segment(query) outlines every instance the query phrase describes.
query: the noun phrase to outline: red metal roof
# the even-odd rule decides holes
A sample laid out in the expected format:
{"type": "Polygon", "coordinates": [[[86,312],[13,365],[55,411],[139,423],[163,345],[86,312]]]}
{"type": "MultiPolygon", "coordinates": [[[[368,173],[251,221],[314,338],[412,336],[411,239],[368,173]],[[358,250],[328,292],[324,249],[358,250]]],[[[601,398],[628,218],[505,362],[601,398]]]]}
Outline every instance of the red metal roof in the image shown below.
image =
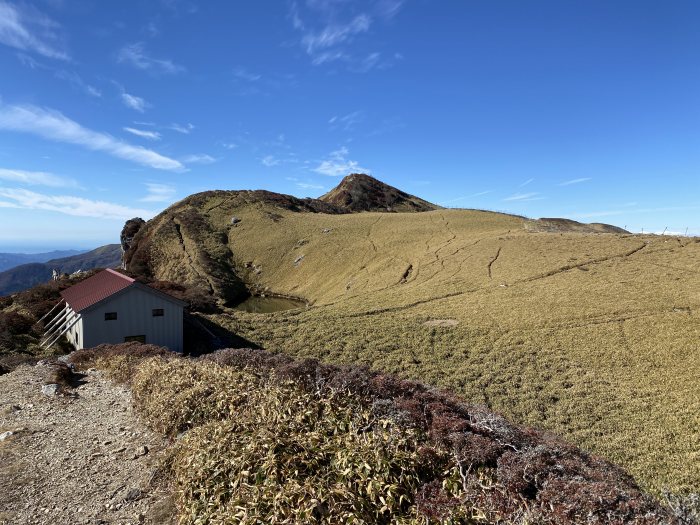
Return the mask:
{"type": "Polygon", "coordinates": [[[111,269],[107,269],[80,282],[62,291],[61,295],[75,312],[79,312],[95,304],[134,284],[135,280],[111,269]]]}

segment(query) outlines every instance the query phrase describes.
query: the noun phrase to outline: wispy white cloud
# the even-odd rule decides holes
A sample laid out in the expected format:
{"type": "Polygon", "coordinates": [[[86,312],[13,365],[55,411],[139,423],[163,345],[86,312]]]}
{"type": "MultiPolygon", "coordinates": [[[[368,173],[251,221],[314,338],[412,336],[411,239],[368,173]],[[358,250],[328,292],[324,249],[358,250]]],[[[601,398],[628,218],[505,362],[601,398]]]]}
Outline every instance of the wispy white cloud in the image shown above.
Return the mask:
{"type": "Polygon", "coordinates": [[[38,185],[52,187],[72,187],[76,188],[80,185],[73,179],[58,176],[47,172],[27,171],[14,169],[0,168],[0,180],[30,185],[38,185]]]}
{"type": "Polygon", "coordinates": [[[58,36],[59,24],[37,10],[26,7],[21,8],[11,2],[0,1],[0,43],[18,49],[29,52],[33,52],[49,58],[68,61],[69,57],[60,44],[58,36]]]}
{"type": "Polygon", "coordinates": [[[368,169],[361,167],[357,161],[346,159],[350,152],[346,147],[343,147],[330,153],[328,159],[321,161],[319,165],[313,169],[314,172],[329,176],[343,176],[352,173],[372,173],[368,169]]]}
{"type": "Polygon", "coordinates": [[[121,94],[121,99],[124,105],[139,112],[143,113],[149,105],[143,98],[123,92],[121,94]]]}
{"type": "Polygon", "coordinates": [[[43,194],[24,189],[0,187],[0,197],[7,199],[6,203],[13,207],[17,208],[52,211],[74,216],[107,219],[125,220],[137,216],[149,218],[155,214],[149,210],[133,208],[113,203],[65,195],[56,196],[43,194]]]}
{"type": "Polygon", "coordinates": [[[579,178],[573,179],[559,183],[558,185],[561,186],[565,186],[577,184],[585,182],[592,180],[590,177],[585,177],[583,178],[579,178]]]}
{"type": "Polygon", "coordinates": [[[389,66],[389,62],[383,63],[381,61],[381,53],[377,52],[372,52],[356,61],[349,66],[350,70],[356,72],[365,73],[376,67],[383,69],[389,66]]]}
{"type": "Polygon", "coordinates": [[[261,159],[261,163],[265,166],[267,167],[271,167],[279,165],[282,161],[272,155],[267,155],[261,159]]]}
{"type": "Polygon", "coordinates": [[[148,193],[145,197],[141,198],[140,201],[145,202],[169,202],[173,200],[176,192],[176,188],[170,185],[155,183],[145,183],[148,193]]]}
{"type": "Polygon", "coordinates": [[[527,193],[518,193],[504,199],[504,201],[530,201],[541,200],[545,197],[540,197],[540,193],[536,192],[531,192],[527,193]]]}
{"type": "Polygon", "coordinates": [[[59,69],[54,73],[57,78],[67,81],[75,88],[93,97],[100,98],[102,95],[101,91],[85,82],[76,72],[59,69]]]}
{"type": "Polygon", "coordinates": [[[154,21],[151,21],[143,27],[143,32],[149,36],[149,37],[153,38],[159,35],[160,34],[160,30],[157,25],[154,21]]]}
{"type": "Polygon", "coordinates": [[[185,124],[183,125],[175,123],[174,123],[169,126],[167,126],[167,128],[178,132],[184,134],[189,134],[196,127],[190,123],[185,124]]]}
{"type": "MultiPolygon", "coordinates": [[[[152,127],[161,130],[170,130],[178,132],[184,134],[190,134],[195,128],[194,124],[189,123],[183,124],[173,123],[165,126],[156,124],[155,122],[149,121],[134,121],[134,125],[152,127]]],[[[147,102],[145,106],[148,106],[147,102]]]]}
{"type": "Polygon", "coordinates": [[[75,89],[83,92],[93,97],[99,98],[102,96],[102,92],[92,85],[86,82],[75,72],[41,62],[22,52],[18,52],[16,55],[21,64],[33,70],[42,70],[52,72],[55,78],[66,81],[75,89]]]}
{"type": "Polygon", "coordinates": [[[175,63],[169,59],[162,59],[149,56],[145,50],[144,42],[138,42],[123,47],[117,54],[117,62],[130,65],[138,69],[154,73],[173,74],[185,71],[184,67],[175,63]]]}
{"type": "Polygon", "coordinates": [[[311,183],[297,182],[296,185],[297,186],[303,189],[323,190],[324,186],[311,183]]]}
{"type": "MultiPolygon", "coordinates": [[[[325,0],[307,0],[304,5],[304,14],[298,2],[292,2],[289,17],[294,28],[301,33],[300,43],[314,65],[319,65],[340,62],[344,63],[348,70],[355,72],[366,72],[376,67],[388,67],[393,60],[383,60],[379,51],[361,55],[357,54],[352,48],[354,40],[367,33],[375,23],[392,19],[400,10],[404,2],[396,0],[383,0],[369,3],[363,7],[353,3],[325,0]]],[[[395,58],[399,53],[393,53],[395,58]]]]}
{"type": "Polygon", "coordinates": [[[342,116],[333,116],[328,122],[332,130],[341,129],[345,131],[349,131],[356,127],[356,125],[360,123],[365,119],[365,115],[363,111],[358,110],[342,116]]]}
{"type": "Polygon", "coordinates": [[[529,179],[520,184],[519,187],[523,187],[528,185],[534,181],[536,179],[532,178],[529,178],[529,179]]]}
{"type": "Polygon", "coordinates": [[[244,68],[239,66],[233,69],[233,76],[237,79],[242,81],[251,82],[255,82],[261,79],[263,77],[259,74],[251,72],[244,68]]]}
{"type": "Polygon", "coordinates": [[[178,161],[159,154],[154,151],[139,146],[135,146],[115,138],[108,134],[94,131],[86,128],[57,111],[38,107],[31,105],[4,105],[0,104],[0,129],[29,133],[54,141],[79,145],[91,150],[104,152],[112,156],[157,169],[168,170],[184,170],[184,165],[178,161]]]}
{"type": "Polygon", "coordinates": [[[124,127],[123,130],[139,137],[151,140],[161,140],[161,134],[155,131],[142,130],[134,128],[128,127],[124,127]]]}
{"type": "Polygon", "coordinates": [[[225,148],[231,150],[238,148],[238,144],[231,142],[222,142],[221,145],[225,148]]]}
{"type": "Polygon", "coordinates": [[[482,196],[487,194],[492,193],[492,190],[486,190],[488,191],[483,191],[460,197],[451,199],[449,200],[441,201],[441,204],[448,204],[452,203],[471,198],[482,196]]]}
{"type": "Polygon", "coordinates": [[[186,164],[201,164],[205,165],[207,164],[211,164],[219,160],[207,154],[192,154],[181,158],[181,161],[186,164]]]}
{"type": "Polygon", "coordinates": [[[337,46],[346,43],[359,33],[363,33],[368,31],[372,20],[368,15],[363,13],[356,16],[351,20],[344,24],[334,24],[325,26],[321,31],[308,33],[303,36],[302,41],[307,53],[312,57],[323,51],[337,46]]]}

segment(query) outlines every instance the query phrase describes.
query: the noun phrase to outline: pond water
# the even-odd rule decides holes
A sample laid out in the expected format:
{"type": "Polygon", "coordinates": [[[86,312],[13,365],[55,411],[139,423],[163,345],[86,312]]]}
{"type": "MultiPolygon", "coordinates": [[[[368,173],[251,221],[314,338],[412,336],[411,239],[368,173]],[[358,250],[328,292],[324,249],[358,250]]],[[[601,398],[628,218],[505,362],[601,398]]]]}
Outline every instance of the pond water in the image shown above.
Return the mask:
{"type": "Polygon", "coordinates": [[[279,311],[302,308],[306,307],[306,303],[301,300],[275,296],[251,296],[242,302],[234,306],[233,309],[252,313],[271,313],[279,311]]]}

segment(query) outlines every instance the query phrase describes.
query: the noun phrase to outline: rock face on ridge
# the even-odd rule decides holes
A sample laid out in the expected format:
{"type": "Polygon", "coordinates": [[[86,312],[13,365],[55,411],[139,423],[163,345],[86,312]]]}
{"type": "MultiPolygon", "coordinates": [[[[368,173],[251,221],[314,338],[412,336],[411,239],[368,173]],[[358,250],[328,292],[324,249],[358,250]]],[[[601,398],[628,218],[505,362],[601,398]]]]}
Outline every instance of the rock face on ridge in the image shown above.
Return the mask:
{"type": "Polygon", "coordinates": [[[125,260],[124,256],[130,247],[133,240],[138,231],[145,225],[146,221],[138,217],[137,217],[127,220],[121,232],[120,237],[122,268],[125,268],[125,260]]]}
{"type": "Polygon", "coordinates": [[[418,212],[435,210],[441,207],[392,187],[366,174],[350,174],[344,178],[338,186],[318,199],[344,208],[354,212],[368,211],[393,212],[418,212]]]}

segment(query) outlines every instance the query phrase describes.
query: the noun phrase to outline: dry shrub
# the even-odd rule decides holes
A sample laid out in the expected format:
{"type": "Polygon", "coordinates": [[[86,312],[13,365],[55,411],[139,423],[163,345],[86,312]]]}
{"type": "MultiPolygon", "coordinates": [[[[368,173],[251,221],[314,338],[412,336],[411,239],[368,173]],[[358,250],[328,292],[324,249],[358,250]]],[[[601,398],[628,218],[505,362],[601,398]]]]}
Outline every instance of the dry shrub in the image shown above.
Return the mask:
{"type": "Polygon", "coordinates": [[[204,359],[286,381],[292,381],[315,399],[327,397],[337,400],[348,395],[377,417],[392,421],[402,429],[421,432],[428,437],[425,444],[429,449],[447,451],[450,461],[445,476],[420,489],[417,501],[423,515],[432,519],[459,519],[478,507],[487,521],[570,523],[584,523],[592,519],[605,523],[673,523],[669,511],[641,491],[632,478],[620,468],[565,443],[554,436],[514,425],[486,408],[467,404],[455,395],[390,375],[373,372],[361,367],[326,365],[312,359],[295,360],[287,356],[251,349],[228,349],[211,354],[204,359]]]}
{"type": "Polygon", "coordinates": [[[72,386],[75,380],[76,379],[72,369],[65,362],[57,360],[44,360],[37,363],[37,366],[41,366],[42,378],[44,384],[58,384],[64,386],[72,386]]]}
{"type": "Polygon", "coordinates": [[[250,392],[259,388],[259,380],[250,373],[220,366],[183,360],[172,360],[156,357],[144,361],[139,367],[132,380],[133,402],[151,428],[167,435],[173,435],[209,421],[225,419],[233,416],[241,404],[245,403],[250,392]]]}
{"type": "MultiPolygon", "coordinates": [[[[172,470],[177,487],[182,523],[311,523],[324,524],[357,523],[402,524],[427,522],[418,514],[414,499],[419,487],[437,476],[446,463],[444,454],[433,453],[432,461],[426,462],[420,447],[425,437],[420,431],[401,427],[389,420],[375,418],[372,412],[350,397],[336,395],[318,396],[300,389],[289,380],[257,384],[248,393],[248,402],[240,406],[234,417],[224,421],[213,421],[188,433],[176,446],[171,460],[172,470]]],[[[230,387],[243,392],[250,387],[250,383],[232,383],[230,387]]],[[[199,366],[218,368],[213,364],[199,366]]]]}
{"type": "Polygon", "coordinates": [[[27,354],[17,354],[14,353],[6,355],[0,355],[0,369],[4,369],[7,373],[23,365],[27,365],[34,366],[39,359],[38,357],[27,354]]]}
{"type": "Polygon", "coordinates": [[[158,356],[169,358],[177,356],[173,352],[164,347],[136,342],[129,342],[115,345],[103,344],[92,348],[77,350],[69,355],[68,362],[72,363],[79,370],[85,370],[92,367],[98,368],[104,371],[111,380],[122,383],[129,383],[138,364],[146,358],[158,356]]]}
{"type": "Polygon", "coordinates": [[[22,339],[17,336],[27,335],[31,330],[34,321],[30,318],[16,312],[4,312],[0,311],[0,348],[8,350],[14,350],[21,346],[22,339]]]}

